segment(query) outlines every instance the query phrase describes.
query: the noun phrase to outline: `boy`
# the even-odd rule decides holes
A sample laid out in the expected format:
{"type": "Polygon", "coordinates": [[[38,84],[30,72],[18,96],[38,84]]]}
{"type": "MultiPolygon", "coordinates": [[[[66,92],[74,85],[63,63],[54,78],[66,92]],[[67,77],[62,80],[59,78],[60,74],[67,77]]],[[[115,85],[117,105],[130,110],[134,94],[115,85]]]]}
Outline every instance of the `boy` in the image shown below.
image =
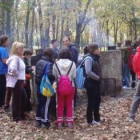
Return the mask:
{"type": "Polygon", "coordinates": [[[26,112],[31,111],[31,102],[30,104],[31,94],[30,82],[31,76],[30,75],[32,71],[32,69],[30,65],[29,66],[29,61],[32,55],[32,51],[29,49],[27,49],[25,50],[23,56],[24,54],[24,58],[23,59],[26,66],[26,70],[25,68],[26,72],[26,82],[24,86],[26,92],[27,98],[29,102],[28,106],[29,105],[26,109],[25,107],[25,111],[28,111],[26,112]]]}

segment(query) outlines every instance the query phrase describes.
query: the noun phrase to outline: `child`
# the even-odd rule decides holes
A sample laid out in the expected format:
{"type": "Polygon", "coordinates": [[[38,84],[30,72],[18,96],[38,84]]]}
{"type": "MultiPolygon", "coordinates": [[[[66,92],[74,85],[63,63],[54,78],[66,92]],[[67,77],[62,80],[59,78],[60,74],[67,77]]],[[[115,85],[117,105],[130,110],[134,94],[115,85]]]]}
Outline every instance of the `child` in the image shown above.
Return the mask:
{"type": "Polygon", "coordinates": [[[87,123],[92,125],[97,124],[98,126],[101,122],[99,111],[100,107],[101,100],[100,85],[102,76],[101,69],[99,61],[100,56],[99,55],[99,51],[98,44],[91,44],[89,45],[88,46],[89,56],[86,57],[90,57],[85,60],[84,65],[86,66],[84,67],[85,73],[85,78],[86,76],[85,83],[85,87],[87,91],[88,100],[87,113],[87,123]],[[94,110],[94,120],[92,115],[94,110]]]}
{"type": "Polygon", "coordinates": [[[36,70],[35,70],[36,72],[35,79],[37,87],[37,99],[36,116],[36,126],[39,127],[43,126],[44,127],[48,129],[50,127],[50,123],[48,117],[49,112],[48,111],[49,106],[51,98],[49,97],[43,96],[40,92],[40,86],[42,78],[44,74],[47,76],[51,83],[52,85],[53,83],[55,79],[55,78],[52,73],[53,60],[54,56],[54,52],[51,48],[47,48],[44,52],[44,54],[41,59],[41,60],[38,61],[36,65],[36,70]]]}
{"type": "Polygon", "coordinates": [[[62,127],[64,120],[64,109],[66,106],[66,118],[67,126],[71,128],[73,125],[73,104],[75,88],[74,85],[74,80],[76,76],[76,67],[75,63],[71,61],[72,57],[70,51],[68,49],[64,49],[60,51],[59,57],[59,61],[57,61],[53,67],[53,73],[55,77],[56,78],[58,83],[57,88],[57,96],[56,94],[57,102],[57,125],[58,127],[62,127]],[[69,93],[67,92],[70,91],[69,93]],[[62,83],[64,84],[61,84],[62,83]]]}
{"type": "Polygon", "coordinates": [[[26,68],[25,67],[26,75],[26,84],[25,82],[24,87],[26,92],[28,103],[28,107],[25,108],[25,111],[28,111],[26,112],[31,111],[31,105],[30,101],[31,97],[31,92],[30,83],[31,75],[30,75],[32,71],[32,69],[30,65],[29,66],[29,61],[32,55],[32,51],[29,49],[27,49],[25,50],[23,56],[24,54],[23,60],[25,64],[26,68]]]}

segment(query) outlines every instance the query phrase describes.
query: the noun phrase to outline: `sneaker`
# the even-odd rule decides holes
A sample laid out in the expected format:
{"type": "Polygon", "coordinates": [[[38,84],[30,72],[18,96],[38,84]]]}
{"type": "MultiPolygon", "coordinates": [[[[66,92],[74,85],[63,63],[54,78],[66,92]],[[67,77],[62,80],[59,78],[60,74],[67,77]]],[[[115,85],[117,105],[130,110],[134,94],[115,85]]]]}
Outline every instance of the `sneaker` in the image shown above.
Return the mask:
{"type": "Polygon", "coordinates": [[[101,121],[98,121],[98,122],[94,120],[90,123],[88,124],[93,125],[100,125],[101,123],[101,121]]]}
{"type": "Polygon", "coordinates": [[[61,128],[63,125],[62,121],[61,123],[60,121],[57,125],[58,128],[61,128]]]}
{"type": "Polygon", "coordinates": [[[67,124],[68,128],[73,128],[73,123],[70,122],[67,124]]]}
{"type": "Polygon", "coordinates": [[[9,109],[9,105],[4,105],[4,109],[6,110],[9,109]]]}
{"type": "Polygon", "coordinates": [[[47,129],[51,128],[49,127],[51,126],[49,121],[45,122],[42,122],[42,126],[47,129]]]}
{"type": "Polygon", "coordinates": [[[123,89],[127,90],[131,90],[131,88],[126,86],[124,86],[123,89]]]}
{"type": "Polygon", "coordinates": [[[133,118],[129,118],[129,122],[132,123],[135,121],[133,118]]]}
{"type": "Polygon", "coordinates": [[[35,123],[36,127],[39,127],[40,128],[42,124],[41,121],[42,120],[36,120],[35,123]]]}
{"type": "Polygon", "coordinates": [[[97,121],[93,120],[92,122],[93,126],[95,124],[96,125],[100,125],[101,123],[101,121],[97,121]]]}

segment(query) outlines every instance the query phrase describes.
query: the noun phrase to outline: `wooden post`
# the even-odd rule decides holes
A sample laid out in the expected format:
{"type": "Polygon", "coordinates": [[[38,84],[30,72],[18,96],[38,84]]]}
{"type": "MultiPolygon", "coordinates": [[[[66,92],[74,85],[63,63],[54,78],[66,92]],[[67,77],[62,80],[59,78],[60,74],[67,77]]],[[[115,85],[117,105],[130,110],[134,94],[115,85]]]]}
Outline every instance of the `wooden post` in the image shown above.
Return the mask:
{"type": "Polygon", "coordinates": [[[31,84],[32,98],[33,105],[36,106],[37,98],[37,94],[35,80],[35,75],[36,74],[32,73],[32,79],[31,84]]]}

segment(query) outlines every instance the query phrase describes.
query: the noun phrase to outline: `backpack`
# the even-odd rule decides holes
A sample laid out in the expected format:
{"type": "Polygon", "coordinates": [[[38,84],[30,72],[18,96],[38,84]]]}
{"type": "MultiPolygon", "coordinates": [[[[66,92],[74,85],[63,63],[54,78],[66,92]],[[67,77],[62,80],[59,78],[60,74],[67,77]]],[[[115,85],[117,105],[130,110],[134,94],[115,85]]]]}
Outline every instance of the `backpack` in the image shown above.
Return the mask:
{"type": "Polygon", "coordinates": [[[45,71],[41,81],[40,88],[40,94],[41,94],[46,97],[50,97],[54,95],[55,93],[54,89],[47,75],[47,72],[49,63],[47,63],[44,71],[45,71]]]}
{"type": "Polygon", "coordinates": [[[130,70],[133,70],[133,62],[134,54],[131,54],[128,59],[128,66],[130,70]]]}
{"type": "Polygon", "coordinates": [[[85,78],[86,76],[84,67],[84,63],[86,59],[89,59],[94,60],[89,56],[87,57],[83,60],[79,66],[76,71],[76,84],[78,89],[83,89],[84,87],[85,78]]]}
{"type": "Polygon", "coordinates": [[[58,94],[62,96],[68,96],[72,94],[74,94],[74,89],[72,85],[72,83],[69,77],[68,76],[72,67],[73,63],[73,61],[66,75],[62,75],[56,63],[55,64],[56,67],[60,75],[59,80],[58,78],[58,83],[57,90],[58,94]]]}

